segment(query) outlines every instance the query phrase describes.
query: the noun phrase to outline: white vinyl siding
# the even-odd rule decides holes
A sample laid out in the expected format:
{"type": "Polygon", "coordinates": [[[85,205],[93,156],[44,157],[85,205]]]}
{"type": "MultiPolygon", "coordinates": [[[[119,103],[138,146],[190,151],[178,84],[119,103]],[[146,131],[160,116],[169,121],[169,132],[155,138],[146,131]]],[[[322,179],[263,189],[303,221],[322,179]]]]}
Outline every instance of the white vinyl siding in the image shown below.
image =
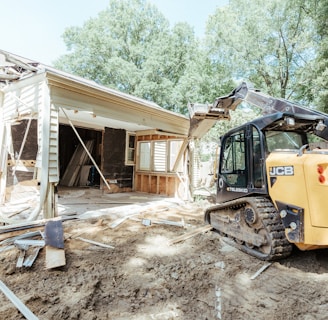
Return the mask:
{"type": "Polygon", "coordinates": [[[28,79],[23,81],[16,86],[15,90],[9,92],[5,92],[3,106],[3,121],[13,120],[19,118],[30,118],[32,115],[37,113],[39,108],[43,103],[43,86],[45,82],[43,80],[43,76],[37,78],[41,81],[33,83],[28,79]],[[26,83],[26,85],[22,86],[23,83],[26,83]]]}

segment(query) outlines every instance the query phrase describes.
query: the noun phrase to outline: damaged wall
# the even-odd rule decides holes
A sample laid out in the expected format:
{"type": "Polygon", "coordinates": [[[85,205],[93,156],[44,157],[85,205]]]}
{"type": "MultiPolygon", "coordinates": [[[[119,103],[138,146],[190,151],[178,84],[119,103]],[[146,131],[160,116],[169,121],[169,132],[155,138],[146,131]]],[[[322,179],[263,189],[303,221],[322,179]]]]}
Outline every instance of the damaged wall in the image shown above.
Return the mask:
{"type": "MultiPolygon", "coordinates": [[[[98,184],[111,185],[110,192],[133,191],[135,178],[138,191],[171,195],[175,194],[181,180],[181,171],[171,170],[164,172],[141,172],[135,177],[134,172],[137,167],[131,156],[135,150],[129,146],[128,154],[129,158],[126,166],[126,135],[149,131],[160,132],[185,138],[189,130],[189,118],[164,109],[152,102],[105,87],[93,82],[0,50],[0,140],[1,144],[0,165],[0,199],[3,204],[7,185],[16,183],[10,175],[13,166],[17,159],[24,161],[23,167],[28,168],[23,175],[15,168],[20,179],[32,179],[39,186],[38,202],[27,219],[35,220],[41,213],[45,219],[55,215],[56,207],[54,191],[56,186],[60,182],[71,152],[77,145],[75,137],[74,146],[69,142],[65,133],[61,136],[60,127],[69,123],[83,145],[85,137],[90,140],[89,132],[95,133],[94,145],[84,151],[92,161],[85,164],[96,169],[103,181],[98,184]],[[20,149],[23,143],[22,136],[28,122],[32,124],[23,149],[20,149]],[[74,129],[79,127],[84,129],[80,135],[74,129]],[[87,131],[87,137],[82,136],[87,131]]],[[[165,157],[158,157],[156,163],[163,165],[165,157]]]]}
{"type": "Polygon", "coordinates": [[[37,138],[37,120],[32,120],[29,127],[29,120],[23,120],[16,124],[11,126],[12,144],[12,150],[13,154],[8,159],[7,184],[10,186],[17,182],[33,179],[36,156],[38,151],[37,138]],[[20,157],[18,164],[14,161],[20,157]],[[26,139],[24,144],[24,138],[26,132],[26,139]],[[11,160],[13,156],[15,160],[11,160]],[[13,170],[15,171],[13,176],[13,170]]]}
{"type": "Polygon", "coordinates": [[[105,178],[109,182],[111,189],[109,192],[125,192],[132,191],[133,185],[133,172],[134,166],[125,166],[125,158],[126,136],[126,130],[121,129],[105,128],[104,136],[103,151],[103,170],[105,178]]]}

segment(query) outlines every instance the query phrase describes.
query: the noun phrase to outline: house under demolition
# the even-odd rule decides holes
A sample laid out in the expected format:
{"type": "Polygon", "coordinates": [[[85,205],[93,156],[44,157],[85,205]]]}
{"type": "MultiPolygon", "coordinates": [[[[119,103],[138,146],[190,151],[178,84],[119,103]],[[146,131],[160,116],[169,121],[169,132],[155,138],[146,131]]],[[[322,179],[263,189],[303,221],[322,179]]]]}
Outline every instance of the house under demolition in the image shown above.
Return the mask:
{"type": "MultiPolygon", "coordinates": [[[[164,109],[154,103],[105,87],[93,82],[0,50],[0,144],[1,148],[0,159],[1,176],[0,185],[0,201],[2,205],[9,201],[11,191],[15,185],[22,183],[33,185],[39,188],[38,202],[29,213],[28,220],[34,220],[42,215],[45,219],[56,216],[56,190],[57,186],[72,187],[95,187],[111,193],[136,191],[190,199],[197,174],[197,167],[192,146],[194,139],[202,136],[222,115],[207,116],[207,110],[190,107],[191,118],[164,109]]],[[[10,219],[2,218],[3,222],[10,223],[10,219]]]]}

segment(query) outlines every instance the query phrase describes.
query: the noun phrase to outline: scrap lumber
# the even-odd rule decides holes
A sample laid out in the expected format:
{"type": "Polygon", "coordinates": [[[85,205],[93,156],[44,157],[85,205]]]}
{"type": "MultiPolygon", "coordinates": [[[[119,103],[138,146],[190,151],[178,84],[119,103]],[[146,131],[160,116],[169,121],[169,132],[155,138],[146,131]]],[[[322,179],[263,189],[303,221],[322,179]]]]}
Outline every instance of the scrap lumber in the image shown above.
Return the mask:
{"type": "Polygon", "coordinates": [[[18,246],[24,245],[38,247],[43,247],[45,245],[45,241],[43,240],[37,240],[23,239],[19,239],[14,241],[14,244],[18,246]]]}
{"type": "Polygon", "coordinates": [[[26,267],[31,267],[36,259],[36,256],[37,258],[39,252],[42,247],[35,247],[33,250],[32,254],[27,257],[23,263],[23,266],[26,267]]]}
{"type": "MultiPolygon", "coordinates": [[[[16,224],[1,226],[0,227],[0,240],[2,234],[20,230],[38,228],[43,226],[50,220],[44,219],[41,220],[21,222],[20,222],[16,224]]],[[[78,217],[74,216],[61,216],[61,220],[64,221],[69,220],[78,219],[78,217]]]]}
{"type": "Polygon", "coordinates": [[[145,218],[141,219],[137,218],[134,218],[130,216],[130,218],[131,220],[140,222],[144,225],[148,226],[152,224],[157,224],[170,225],[180,227],[186,227],[186,226],[183,219],[181,219],[181,222],[174,221],[161,219],[151,219],[145,218]]]}
{"type": "Polygon", "coordinates": [[[62,249],[55,248],[50,246],[46,246],[46,259],[45,268],[47,269],[51,269],[63,266],[67,265],[66,264],[66,259],[64,250],[62,249]]]}
{"type": "Polygon", "coordinates": [[[125,216],[127,217],[120,218],[115,220],[110,226],[110,228],[115,228],[120,225],[131,217],[132,216],[125,216]]]}
{"type": "Polygon", "coordinates": [[[46,269],[50,269],[60,267],[66,265],[66,261],[64,247],[64,236],[62,222],[61,218],[57,218],[47,222],[45,225],[45,229],[44,236],[46,248],[46,269]]]}
{"type": "Polygon", "coordinates": [[[23,265],[24,260],[27,248],[29,247],[27,246],[23,247],[23,246],[19,248],[20,250],[20,252],[16,265],[17,268],[21,268],[23,265]]]}
{"type": "Polygon", "coordinates": [[[89,181],[89,173],[92,166],[90,165],[82,165],[80,171],[80,176],[78,185],[81,186],[87,186],[89,181]]]}
{"type": "Polygon", "coordinates": [[[8,245],[2,248],[0,248],[0,253],[3,252],[16,248],[14,245],[8,245]]]}
{"type": "MultiPolygon", "coordinates": [[[[79,178],[79,174],[82,166],[87,164],[88,160],[88,155],[86,151],[80,143],[75,150],[73,155],[65,171],[61,180],[61,185],[70,186],[75,186],[78,184],[79,178]]],[[[93,148],[94,144],[94,140],[89,140],[85,142],[85,144],[86,148],[90,153],[93,148]]]]}
{"type": "Polygon", "coordinates": [[[77,239],[81,241],[82,241],[95,245],[106,248],[114,249],[114,247],[109,245],[98,242],[91,240],[80,237],[76,237],[75,239],[77,239]]]}
{"type": "Polygon", "coordinates": [[[191,231],[190,232],[180,236],[176,238],[169,241],[168,244],[169,245],[171,245],[185,240],[195,236],[198,234],[203,233],[209,231],[213,228],[211,225],[206,225],[191,231]]]}
{"type": "Polygon", "coordinates": [[[17,268],[21,268],[23,266],[28,266],[28,267],[32,266],[32,265],[36,258],[38,254],[40,249],[45,246],[45,241],[43,240],[38,240],[22,239],[18,239],[14,241],[14,245],[20,250],[20,252],[16,265],[17,268]],[[26,253],[30,246],[31,246],[35,247],[32,254],[25,259],[25,257],[26,253]]]}
{"type": "Polygon", "coordinates": [[[184,221],[185,220],[181,219],[181,222],[174,221],[161,219],[151,219],[151,222],[155,224],[162,224],[175,226],[179,227],[183,227],[184,229],[185,225],[184,221]]]}
{"type": "Polygon", "coordinates": [[[5,240],[6,243],[13,243],[15,247],[17,247],[20,251],[20,252],[16,265],[17,268],[20,268],[24,266],[27,267],[31,267],[33,264],[41,248],[45,245],[45,240],[41,240],[25,239],[29,236],[34,236],[38,235],[41,236],[41,235],[40,231],[37,232],[32,232],[12,238],[5,240]],[[34,247],[33,252],[32,254],[25,259],[25,257],[26,253],[30,246],[34,247]]]}
{"type": "Polygon", "coordinates": [[[120,225],[127,220],[130,219],[135,216],[140,214],[139,212],[137,213],[128,215],[124,217],[116,219],[110,226],[111,229],[115,228],[120,225]]]}
{"type": "Polygon", "coordinates": [[[28,307],[22,303],[20,299],[0,280],[0,288],[1,290],[5,295],[15,306],[25,317],[26,319],[31,320],[38,320],[38,316],[37,318],[28,307]]]}
{"type": "MultiPolygon", "coordinates": [[[[12,243],[16,240],[28,238],[32,238],[33,237],[42,235],[41,230],[39,230],[35,231],[27,232],[23,233],[23,231],[16,231],[9,233],[3,234],[2,236],[0,233],[0,240],[0,245],[2,245],[12,243]]],[[[36,227],[36,228],[40,229],[37,227],[36,227]]]]}
{"type": "Polygon", "coordinates": [[[268,263],[264,265],[249,279],[254,280],[256,278],[272,264],[273,263],[268,263]]]}

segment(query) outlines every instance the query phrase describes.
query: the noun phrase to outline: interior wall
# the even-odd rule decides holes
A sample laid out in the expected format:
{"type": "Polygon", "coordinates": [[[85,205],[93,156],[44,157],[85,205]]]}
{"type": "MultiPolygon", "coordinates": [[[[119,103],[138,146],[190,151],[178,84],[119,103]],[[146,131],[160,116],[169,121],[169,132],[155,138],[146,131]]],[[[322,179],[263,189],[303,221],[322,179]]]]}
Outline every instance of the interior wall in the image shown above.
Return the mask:
{"type": "MultiPolygon", "coordinates": [[[[37,120],[32,120],[27,134],[26,139],[19,162],[15,168],[15,175],[11,174],[15,164],[9,155],[8,158],[7,183],[7,187],[23,181],[32,179],[34,174],[34,167],[38,148],[37,139],[37,120]]],[[[23,120],[19,123],[11,126],[12,142],[13,151],[14,159],[17,160],[21,149],[24,138],[28,125],[29,120],[23,120]]]]}
{"type": "Polygon", "coordinates": [[[126,132],[127,130],[121,129],[105,128],[103,146],[103,173],[111,188],[110,192],[127,192],[132,191],[133,185],[133,176],[134,166],[126,166],[125,163],[126,132]]]}

